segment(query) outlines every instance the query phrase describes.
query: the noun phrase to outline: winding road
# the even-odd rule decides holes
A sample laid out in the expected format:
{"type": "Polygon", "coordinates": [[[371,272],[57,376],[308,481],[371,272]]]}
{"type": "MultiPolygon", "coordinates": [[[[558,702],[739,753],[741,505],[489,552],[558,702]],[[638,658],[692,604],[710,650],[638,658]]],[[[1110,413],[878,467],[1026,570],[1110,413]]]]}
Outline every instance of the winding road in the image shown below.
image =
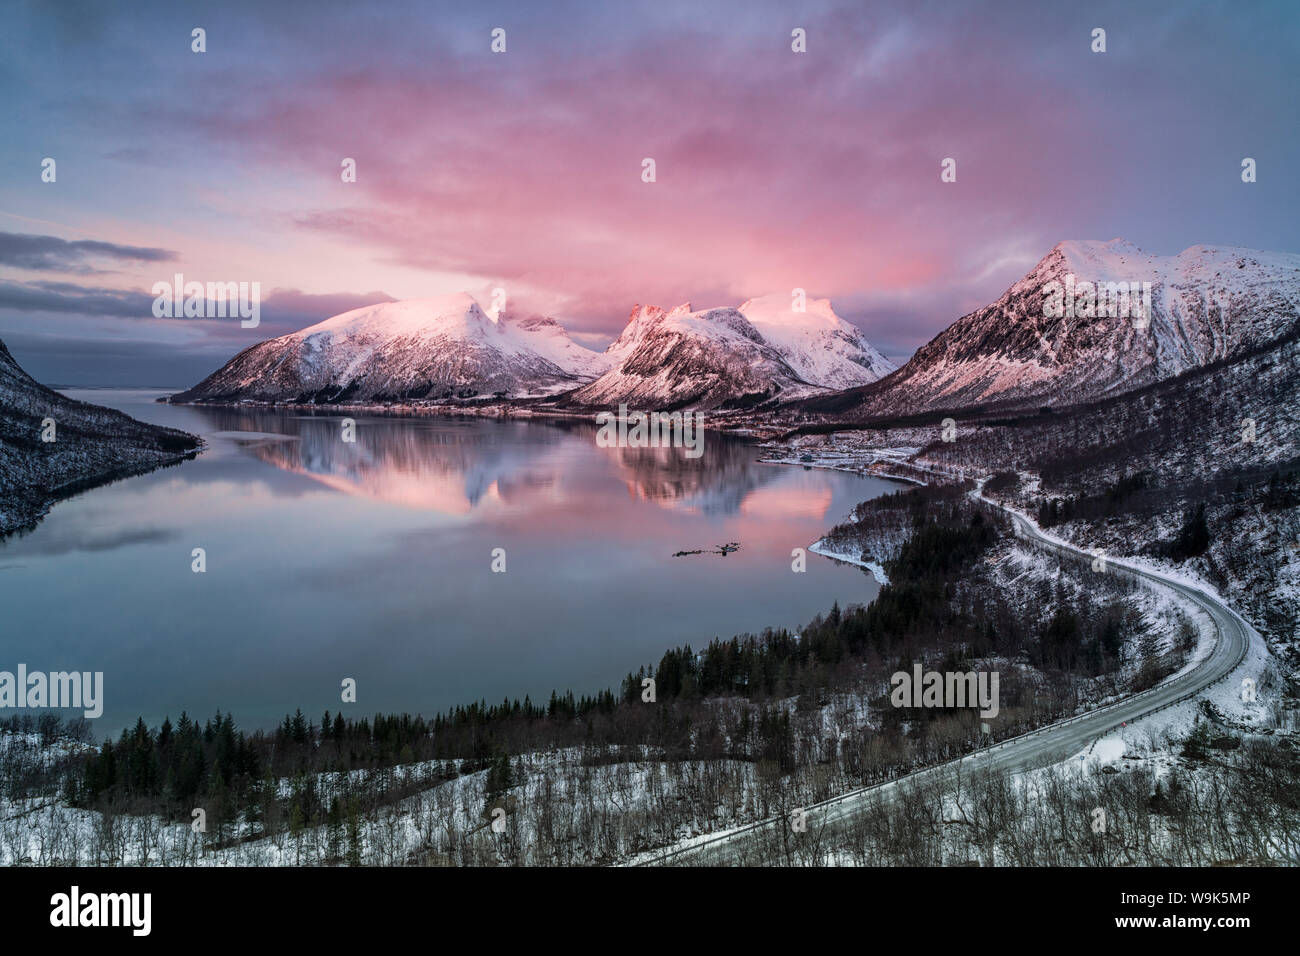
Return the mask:
{"type": "MultiPolygon", "coordinates": [[[[1232,674],[1247,656],[1251,631],[1241,618],[1214,596],[1156,571],[1108,558],[1105,573],[1127,574],[1165,586],[1209,616],[1218,634],[1212,652],[1192,667],[1166,681],[1131,697],[999,742],[970,754],[878,784],[854,790],[804,808],[809,831],[825,827],[824,834],[869,809],[880,800],[889,801],[901,783],[918,783],[954,773],[988,769],[1014,772],[1044,767],[1064,760],[1084,750],[1091,742],[1122,726],[1189,699],[1232,674]]],[[[745,861],[747,846],[767,828],[790,825],[784,818],[771,818],[662,851],[639,861],[640,865],[726,865],[745,861]]],[[[1092,561],[1095,556],[1042,533],[1031,520],[976,493],[977,499],[1010,515],[1017,537],[1064,557],[1092,561]]]]}

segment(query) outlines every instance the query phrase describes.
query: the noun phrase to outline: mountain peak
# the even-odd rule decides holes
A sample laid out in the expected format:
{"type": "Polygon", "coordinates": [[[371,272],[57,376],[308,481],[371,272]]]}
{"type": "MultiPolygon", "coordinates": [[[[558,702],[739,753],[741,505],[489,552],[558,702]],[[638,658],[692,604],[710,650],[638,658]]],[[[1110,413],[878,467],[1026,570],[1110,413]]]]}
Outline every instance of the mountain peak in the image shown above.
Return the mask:
{"type": "Polygon", "coordinates": [[[1116,237],[1109,240],[1080,240],[1076,239],[1060,241],[1053,247],[1053,251],[1078,252],[1088,254],[1097,254],[1103,252],[1119,254],[1144,254],[1135,244],[1122,237],[1116,237]]]}
{"type": "Polygon", "coordinates": [[[559,322],[552,317],[539,314],[532,314],[516,319],[507,312],[500,316],[498,320],[503,320],[508,323],[512,323],[518,327],[530,329],[551,328],[562,328],[559,322]]]}
{"type": "Polygon", "coordinates": [[[630,312],[627,324],[630,325],[641,319],[664,314],[664,310],[654,305],[642,304],[636,304],[630,312]]]}
{"type": "Polygon", "coordinates": [[[1021,406],[1070,403],[1117,394],[1221,360],[1229,360],[1293,332],[1300,323],[1300,256],[1198,244],[1173,257],[1149,254],[1123,238],[1106,241],[1072,240],[1060,242],[1027,274],[990,305],[962,317],[921,348],[886,386],[867,395],[872,415],[982,405],[1021,406]],[[1070,302],[1069,307],[1050,311],[1045,305],[1053,282],[1070,302]]]}
{"type": "Polygon", "coordinates": [[[787,399],[816,389],[845,388],[871,383],[894,369],[893,364],[871,346],[856,327],[835,315],[828,299],[808,299],[806,311],[794,313],[790,295],[776,294],[749,300],[738,308],[727,306],[696,311],[688,301],[668,311],[638,304],[618,339],[605,351],[616,367],[574,395],[583,404],[635,401],[673,406],[687,404],[705,407],[740,400],[762,402],[763,397],[787,399]]]}
{"type": "Polygon", "coordinates": [[[826,328],[835,328],[847,324],[835,313],[828,298],[806,298],[803,311],[796,311],[792,295],[778,292],[747,300],[738,308],[749,320],[761,329],[766,326],[816,326],[826,328]]]}
{"type": "Polygon", "coordinates": [[[384,335],[419,334],[429,330],[453,325],[472,326],[488,323],[490,327],[497,327],[497,322],[483,311],[475,298],[466,291],[424,298],[385,302],[344,312],[292,334],[296,337],[305,338],[322,333],[337,335],[384,335]]]}
{"type": "Polygon", "coordinates": [[[471,294],[462,293],[385,303],[346,312],[299,331],[251,346],[194,388],[173,398],[177,401],[220,401],[245,400],[316,404],[460,398],[504,392],[511,395],[548,394],[592,380],[609,367],[609,360],[573,342],[557,322],[537,315],[516,322],[504,315],[501,322],[485,313],[471,294]]]}
{"type": "Polygon", "coordinates": [[[837,315],[828,298],[806,298],[803,312],[795,311],[792,294],[774,293],[745,301],[739,310],[765,340],[774,346],[805,381],[819,386],[841,389],[867,384],[895,370],[896,366],[868,342],[860,329],[837,315]]]}
{"type": "Polygon", "coordinates": [[[1056,276],[1071,273],[1082,279],[1093,281],[1115,281],[1147,266],[1153,258],[1131,242],[1121,237],[1106,241],[1094,240],[1065,240],[1057,243],[1052,249],[1024,279],[1036,281],[1046,275],[1056,276]]]}

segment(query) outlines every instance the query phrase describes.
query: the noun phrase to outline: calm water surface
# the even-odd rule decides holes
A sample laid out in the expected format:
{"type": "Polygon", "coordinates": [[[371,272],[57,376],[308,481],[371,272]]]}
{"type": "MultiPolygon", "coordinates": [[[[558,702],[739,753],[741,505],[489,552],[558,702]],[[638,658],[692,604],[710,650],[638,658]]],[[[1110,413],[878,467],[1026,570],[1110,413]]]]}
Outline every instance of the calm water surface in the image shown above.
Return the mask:
{"type": "Polygon", "coordinates": [[[402,711],[430,715],[457,703],[615,688],[622,676],[673,646],[777,626],[798,627],[833,604],[867,603],[878,589],[868,573],[809,553],[806,574],[791,572],[791,549],[812,543],[860,501],[897,488],[889,482],[825,470],[759,464],[759,449],[709,433],[700,459],[688,460],[679,449],[602,449],[589,426],[356,415],[357,443],[341,441],[341,414],[175,407],[156,404],[154,391],[93,389],[67,394],[205,436],[210,446],[196,460],[87,492],[57,505],[32,533],[0,542],[0,669],[104,671],[105,709],[94,730],[100,737],[136,720],[232,711],[240,727],[269,726],[299,707],[313,719],[340,708],[340,680],[356,678],[359,701],[343,707],[349,715],[402,711]],[[738,553],[673,557],[673,552],[740,542],[738,553]],[[207,573],[191,572],[193,548],[206,549],[207,573]],[[506,573],[491,573],[494,548],[506,549],[506,573]]]}

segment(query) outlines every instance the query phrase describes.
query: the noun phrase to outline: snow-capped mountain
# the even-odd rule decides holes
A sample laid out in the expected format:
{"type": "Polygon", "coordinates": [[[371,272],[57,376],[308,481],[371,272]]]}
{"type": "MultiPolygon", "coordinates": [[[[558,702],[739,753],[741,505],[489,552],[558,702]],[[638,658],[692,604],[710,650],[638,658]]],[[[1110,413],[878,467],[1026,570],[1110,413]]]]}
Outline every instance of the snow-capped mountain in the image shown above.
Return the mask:
{"type": "Polygon", "coordinates": [[[766,341],[780,352],[793,369],[808,383],[834,389],[845,389],[870,383],[895,370],[896,366],[869,343],[859,329],[836,314],[828,299],[808,299],[804,312],[795,312],[790,294],[774,294],[746,301],[738,309],[760,333],[766,341]]]}
{"type": "Polygon", "coordinates": [[[1035,268],[994,303],[960,319],[922,348],[897,373],[851,394],[859,410],[871,416],[977,405],[1059,405],[1124,392],[1213,362],[1239,356],[1294,330],[1300,317],[1300,256],[1199,244],[1169,258],[1147,254],[1126,240],[1060,242],[1035,268]],[[1114,283],[1143,290],[1132,298],[1128,314],[1112,315],[1102,307],[1102,289],[1108,303],[1114,283]],[[1149,307],[1137,314],[1135,303],[1144,297],[1149,282],[1149,307]]]}
{"type": "Polygon", "coordinates": [[[700,407],[757,403],[773,397],[798,397],[815,391],[788,362],[778,349],[768,343],[749,320],[733,307],[694,311],[688,302],[667,312],[654,307],[638,306],[632,311],[627,328],[605,353],[618,363],[600,378],[574,392],[571,399],[579,404],[608,406],[622,402],[647,408],[700,407]]]}
{"type": "Polygon", "coordinates": [[[604,353],[585,348],[572,340],[565,329],[553,318],[535,315],[515,321],[507,314],[502,320],[533,350],[570,374],[582,378],[594,379],[608,370],[612,365],[612,359],[604,353]]]}
{"type": "Polygon", "coordinates": [[[246,400],[303,403],[343,403],[508,393],[512,396],[547,394],[589,381],[607,367],[605,358],[572,342],[555,321],[535,316],[518,322],[490,317],[466,292],[432,298],[384,303],[340,314],[308,328],[261,343],[247,349],[195,387],[172,398],[174,402],[246,400]]]}
{"type": "Polygon", "coordinates": [[[104,481],[149,470],[180,459],[196,450],[200,443],[196,437],[177,430],[145,424],[115,410],[70,399],[30,378],[0,341],[0,535],[36,522],[54,500],[104,481]]]}
{"type": "Polygon", "coordinates": [[[747,301],[739,307],[694,311],[688,302],[667,312],[654,306],[636,305],[620,335],[605,351],[614,366],[598,380],[574,393],[573,400],[584,404],[605,405],[621,402],[657,407],[687,405],[700,407],[748,405],[772,398],[786,400],[830,389],[842,389],[873,382],[894,369],[893,364],[870,345],[858,329],[835,314],[828,299],[808,300],[806,312],[795,312],[789,295],[772,295],[747,301]]]}

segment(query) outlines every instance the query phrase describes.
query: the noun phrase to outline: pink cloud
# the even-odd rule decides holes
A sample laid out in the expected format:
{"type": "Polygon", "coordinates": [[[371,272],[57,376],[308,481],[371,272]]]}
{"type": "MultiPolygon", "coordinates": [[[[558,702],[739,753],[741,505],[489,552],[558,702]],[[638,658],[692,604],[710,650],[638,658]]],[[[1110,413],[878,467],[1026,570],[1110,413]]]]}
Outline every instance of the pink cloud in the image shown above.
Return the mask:
{"type": "MultiPolygon", "coordinates": [[[[835,45],[825,56],[799,58],[778,43],[760,56],[696,36],[660,37],[643,49],[520,68],[509,57],[473,59],[420,71],[363,69],[270,89],[256,103],[217,111],[211,129],[278,166],[312,170],[306,204],[292,219],[298,228],[353,244],[378,261],[442,273],[460,273],[513,287],[516,305],[554,311],[580,331],[615,333],[633,303],[718,305],[797,286],[834,300],[867,298],[952,282],[954,266],[991,228],[1023,230],[1026,206],[1059,195],[1059,164],[1072,154],[1076,109],[988,57],[951,64],[952,47],[919,46],[902,31],[881,38],[869,23],[836,21],[819,42],[835,45]],[[358,160],[358,183],[342,185],[336,171],[343,155],[358,160]],[[959,159],[958,184],[941,184],[938,164],[947,155],[959,159]],[[656,183],[640,180],[645,156],[656,160],[656,183]]],[[[979,287],[994,293],[1002,274],[979,287]]]]}

